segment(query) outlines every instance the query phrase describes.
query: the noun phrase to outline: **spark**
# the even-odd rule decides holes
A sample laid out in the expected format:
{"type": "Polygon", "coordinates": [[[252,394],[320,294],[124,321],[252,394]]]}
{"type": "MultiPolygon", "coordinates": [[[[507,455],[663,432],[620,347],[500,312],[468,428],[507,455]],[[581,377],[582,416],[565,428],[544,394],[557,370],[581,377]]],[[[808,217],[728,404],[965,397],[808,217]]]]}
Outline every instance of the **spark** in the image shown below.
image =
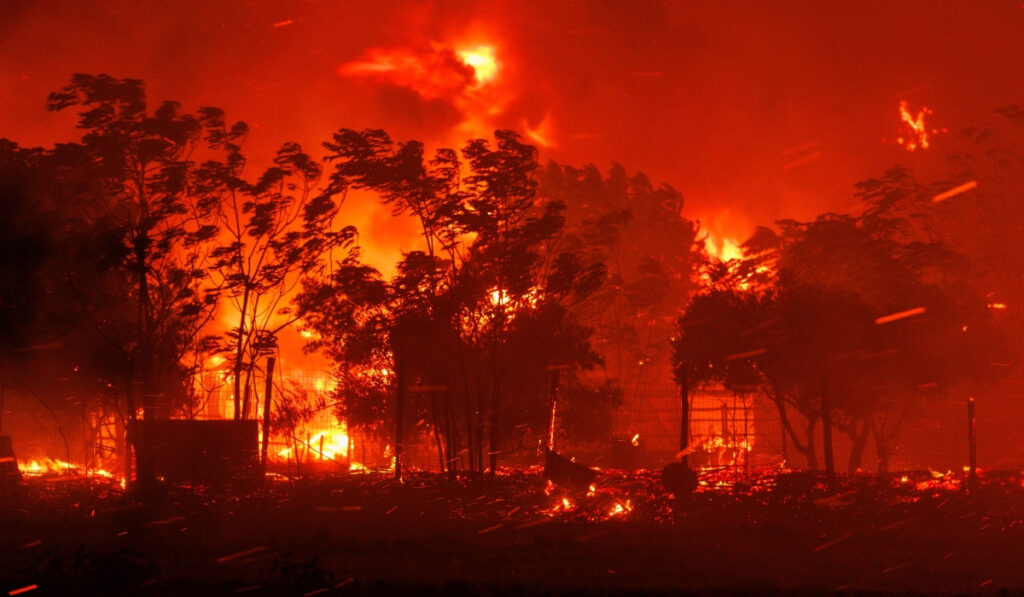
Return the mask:
{"type": "Polygon", "coordinates": [[[21,588],[12,590],[8,592],[9,596],[19,595],[25,593],[38,589],[38,584],[33,584],[21,588]]]}
{"type": "Polygon", "coordinates": [[[972,180],[958,186],[933,196],[932,200],[935,204],[978,187],[976,180],[972,180]]]}
{"type": "Polygon", "coordinates": [[[287,26],[293,24],[293,20],[291,19],[288,19],[273,23],[273,27],[278,28],[287,26]]]}
{"type": "Polygon", "coordinates": [[[916,316],[926,312],[926,308],[922,306],[895,313],[877,318],[876,318],[874,323],[877,325],[881,325],[902,319],[916,316]]]}
{"type": "Polygon", "coordinates": [[[639,439],[640,435],[641,434],[637,433],[632,437],[631,442],[633,446],[638,447],[639,445],[639,439]]]}

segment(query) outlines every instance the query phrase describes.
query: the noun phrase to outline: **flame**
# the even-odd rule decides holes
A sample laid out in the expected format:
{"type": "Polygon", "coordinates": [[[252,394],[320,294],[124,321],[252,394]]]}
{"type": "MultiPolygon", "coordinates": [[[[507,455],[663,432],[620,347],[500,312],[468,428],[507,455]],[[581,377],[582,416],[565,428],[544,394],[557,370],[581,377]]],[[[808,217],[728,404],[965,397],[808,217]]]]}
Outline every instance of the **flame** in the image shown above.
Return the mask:
{"type": "Polygon", "coordinates": [[[31,459],[23,463],[19,463],[19,469],[23,474],[36,476],[40,475],[57,473],[55,474],[78,473],[80,469],[80,466],[58,459],[52,459],[44,456],[39,458],[31,459]]]}
{"type": "Polygon", "coordinates": [[[743,258],[743,252],[738,241],[732,238],[724,237],[717,237],[709,232],[704,241],[705,245],[705,249],[709,255],[721,261],[727,261],[743,258]]]}
{"type": "Polygon", "coordinates": [[[942,132],[946,132],[946,129],[928,129],[925,124],[925,116],[933,113],[931,109],[924,105],[916,115],[912,114],[906,101],[902,100],[898,103],[901,122],[900,127],[900,136],[896,138],[897,143],[912,152],[918,149],[927,149],[930,143],[929,136],[942,132]]]}
{"type": "Polygon", "coordinates": [[[461,146],[468,138],[486,138],[496,128],[508,128],[509,122],[518,122],[521,133],[532,142],[545,147],[552,146],[554,142],[550,114],[546,114],[538,123],[536,114],[509,113],[519,109],[516,101],[517,91],[509,81],[499,45],[492,37],[474,34],[458,39],[432,42],[418,47],[381,47],[368,49],[360,58],[339,65],[337,72],[339,76],[408,89],[427,101],[442,101],[451,105],[463,118],[449,133],[446,139],[433,139],[428,141],[455,147],[461,146]]]}
{"type": "Polygon", "coordinates": [[[124,477],[116,474],[104,468],[91,468],[58,459],[53,459],[45,456],[24,460],[18,463],[19,470],[23,475],[31,477],[40,477],[52,475],[73,475],[77,477],[98,477],[117,481],[123,489],[126,485],[124,477]]]}
{"type": "Polygon", "coordinates": [[[625,502],[617,502],[608,513],[608,517],[612,517],[631,512],[632,508],[631,500],[626,499],[625,502]]]}
{"type": "Polygon", "coordinates": [[[349,470],[367,470],[364,465],[349,458],[351,440],[346,422],[338,422],[330,415],[330,422],[326,429],[323,428],[323,420],[315,420],[298,427],[290,438],[271,434],[272,442],[285,447],[275,451],[272,460],[281,463],[287,463],[298,460],[304,463],[332,463],[336,465],[348,466],[349,470]],[[314,428],[320,429],[314,432],[314,428]]]}
{"type": "Polygon", "coordinates": [[[486,85],[495,79],[498,73],[499,67],[494,48],[489,45],[481,45],[471,48],[463,49],[456,52],[463,63],[469,66],[473,69],[475,79],[478,86],[486,85]]]}
{"type": "Polygon", "coordinates": [[[464,94],[468,88],[475,85],[476,76],[474,67],[463,61],[451,48],[436,43],[423,50],[400,48],[370,48],[361,59],[342,64],[337,72],[344,77],[361,77],[411,89],[425,99],[448,98],[464,94]]]}
{"type": "Polygon", "coordinates": [[[641,434],[637,433],[631,438],[631,442],[633,446],[638,447],[639,445],[639,439],[640,435],[641,434]]]}

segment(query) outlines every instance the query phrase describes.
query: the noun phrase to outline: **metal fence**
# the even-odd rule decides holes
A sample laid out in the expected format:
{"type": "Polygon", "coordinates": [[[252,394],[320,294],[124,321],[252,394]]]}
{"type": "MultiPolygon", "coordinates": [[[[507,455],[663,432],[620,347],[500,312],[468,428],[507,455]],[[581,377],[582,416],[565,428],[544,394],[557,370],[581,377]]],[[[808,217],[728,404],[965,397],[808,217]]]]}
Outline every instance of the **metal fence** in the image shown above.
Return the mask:
{"type": "MultiPolygon", "coordinates": [[[[722,388],[710,387],[691,393],[689,441],[692,461],[719,466],[743,466],[748,458],[751,465],[785,461],[790,467],[805,468],[809,462],[784,434],[777,406],[763,394],[736,395],[722,388]]],[[[889,470],[958,470],[968,463],[966,393],[956,397],[944,396],[920,398],[901,404],[899,411],[890,413],[889,427],[898,423],[888,463],[889,470]]],[[[678,389],[673,383],[641,385],[626,393],[624,403],[615,416],[614,433],[619,437],[630,437],[638,432],[652,465],[669,459],[680,449],[681,405],[678,389]]],[[[1024,443],[1020,437],[1020,421],[1024,420],[1024,383],[1010,382],[977,396],[978,463],[980,467],[994,469],[1024,469],[1024,443]]],[[[854,441],[845,433],[837,429],[833,435],[834,459],[837,471],[848,471],[854,441]]],[[[878,470],[879,458],[874,437],[870,436],[859,463],[862,471],[878,470]]],[[[815,450],[819,466],[823,465],[823,431],[820,422],[815,429],[815,450]]],[[[805,432],[805,418],[793,411],[787,411],[789,419],[802,439],[805,432]]]]}

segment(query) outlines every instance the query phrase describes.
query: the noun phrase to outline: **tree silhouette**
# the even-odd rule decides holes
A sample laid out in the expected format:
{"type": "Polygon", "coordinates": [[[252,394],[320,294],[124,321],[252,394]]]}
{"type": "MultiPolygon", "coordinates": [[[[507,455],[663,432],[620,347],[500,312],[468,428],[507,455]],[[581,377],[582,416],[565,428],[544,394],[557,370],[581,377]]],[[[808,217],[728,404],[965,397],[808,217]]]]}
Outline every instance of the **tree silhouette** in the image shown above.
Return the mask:
{"type": "MultiPolygon", "coordinates": [[[[87,159],[88,176],[74,200],[80,203],[71,210],[94,226],[109,230],[122,252],[117,267],[130,277],[132,309],[111,319],[113,326],[122,328],[106,335],[125,350],[137,390],[128,392],[128,417],[134,421],[139,406],[147,419],[167,414],[167,404],[158,412],[158,397],[165,396],[170,388],[184,386],[180,363],[190,339],[209,318],[217,299],[201,289],[206,244],[218,232],[213,218],[216,207],[190,191],[190,176],[195,167],[190,155],[203,143],[203,121],[194,115],[182,113],[178,104],[167,101],[149,113],[141,80],[77,74],[67,86],[49,95],[47,105],[50,110],[79,109],[78,128],[85,130],[79,146],[87,159]]],[[[140,477],[150,476],[144,450],[140,452],[140,477]]]]}
{"type": "Polygon", "coordinates": [[[383,201],[418,218],[427,251],[409,251],[398,265],[398,276],[386,283],[377,273],[355,262],[340,264],[329,283],[309,284],[303,302],[311,312],[307,322],[323,337],[316,346],[342,345],[354,348],[327,349],[346,381],[338,388],[351,414],[371,396],[393,398],[398,473],[406,419],[418,417],[431,422],[443,466],[453,474],[465,452],[469,469],[483,473],[487,456],[490,471],[496,470],[499,453],[515,425],[529,425],[539,432],[544,408],[526,406],[546,403],[547,367],[556,362],[590,367],[595,359],[586,346],[587,330],[576,326],[561,303],[590,293],[602,271],[599,265],[584,266],[571,254],[555,252],[552,242],[564,225],[560,203],[537,201],[534,190],[535,151],[511,132],[497,131],[495,146],[484,140],[470,141],[463,151],[464,163],[454,151],[441,149],[428,164],[417,141],[395,145],[384,132],[340,130],[327,145],[333,167],[329,186],[334,193],[360,187],[378,192],[383,201]],[[389,370],[393,375],[375,376],[344,374],[344,370],[389,370]],[[503,406],[513,387],[521,389],[513,409],[503,406]],[[565,334],[574,341],[543,341],[545,332],[554,340],[565,334]],[[538,374],[526,373],[525,354],[532,356],[529,367],[538,374]],[[528,325],[541,317],[546,326],[528,325]]]}
{"type": "Polygon", "coordinates": [[[221,111],[208,108],[203,111],[208,143],[227,154],[223,161],[207,161],[196,172],[196,187],[208,203],[219,205],[218,222],[223,233],[221,242],[211,251],[211,277],[217,290],[230,298],[237,324],[228,332],[223,348],[232,355],[234,419],[247,419],[258,410],[251,402],[259,357],[276,352],[278,332],[301,318],[287,303],[305,277],[315,277],[330,262],[333,251],[346,247],[356,235],[352,226],[335,231],[335,220],[341,205],[330,191],[317,193],[316,185],[322,173],[321,166],[294,143],[285,144],[277,152],[273,164],[253,183],[244,178],[245,159],[240,150],[247,129],[243,122],[227,127],[221,111]]]}

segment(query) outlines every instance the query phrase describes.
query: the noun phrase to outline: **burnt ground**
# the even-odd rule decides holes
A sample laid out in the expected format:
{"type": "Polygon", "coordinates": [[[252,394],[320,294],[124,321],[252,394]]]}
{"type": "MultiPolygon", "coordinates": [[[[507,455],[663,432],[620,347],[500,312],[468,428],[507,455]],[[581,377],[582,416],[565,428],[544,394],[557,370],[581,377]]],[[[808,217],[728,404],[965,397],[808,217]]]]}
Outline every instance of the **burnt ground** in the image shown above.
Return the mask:
{"type": "Polygon", "coordinates": [[[930,473],[842,478],[831,491],[818,478],[762,473],[745,483],[708,475],[699,493],[684,502],[665,493],[655,472],[601,472],[595,493],[572,495],[547,487],[539,470],[510,471],[483,483],[464,479],[454,483],[433,474],[413,474],[402,484],[373,473],[279,482],[247,491],[205,487],[170,487],[143,501],[106,483],[56,477],[26,479],[16,504],[8,501],[0,515],[0,592],[38,586],[22,594],[261,595],[331,595],[408,592],[423,594],[721,594],[1020,593],[1024,588],[1024,489],[1019,474],[988,473],[973,492],[963,491],[960,477],[930,473]]]}

